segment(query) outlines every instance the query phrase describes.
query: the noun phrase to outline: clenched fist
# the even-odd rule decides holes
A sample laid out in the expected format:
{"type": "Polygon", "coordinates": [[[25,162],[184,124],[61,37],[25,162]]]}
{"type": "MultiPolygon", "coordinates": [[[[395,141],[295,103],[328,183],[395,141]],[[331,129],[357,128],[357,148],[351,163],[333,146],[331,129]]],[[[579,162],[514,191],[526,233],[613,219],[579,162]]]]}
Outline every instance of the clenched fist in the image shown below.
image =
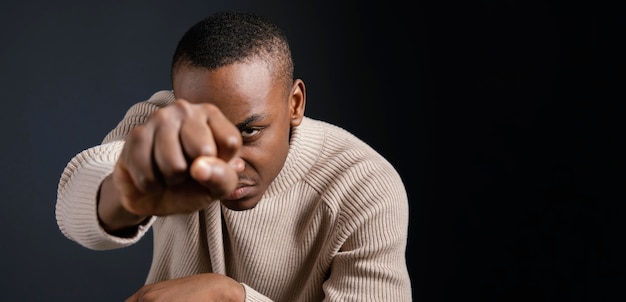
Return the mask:
{"type": "Polygon", "coordinates": [[[154,112],[145,124],[136,127],[130,131],[111,178],[106,180],[101,189],[99,204],[99,216],[104,225],[114,229],[133,225],[150,215],[160,216],[197,211],[205,207],[211,202],[225,196],[235,189],[238,181],[237,173],[243,169],[243,161],[237,157],[241,144],[241,135],[239,131],[216,106],[206,103],[194,104],[179,98],[173,103],[154,112]]]}

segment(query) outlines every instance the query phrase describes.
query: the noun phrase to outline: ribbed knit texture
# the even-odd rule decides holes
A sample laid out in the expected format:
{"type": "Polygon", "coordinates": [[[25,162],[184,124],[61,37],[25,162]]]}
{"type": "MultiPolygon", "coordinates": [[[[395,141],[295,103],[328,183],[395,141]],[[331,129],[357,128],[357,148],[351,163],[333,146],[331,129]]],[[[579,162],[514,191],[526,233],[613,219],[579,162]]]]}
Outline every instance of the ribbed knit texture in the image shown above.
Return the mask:
{"type": "Polygon", "coordinates": [[[197,213],[153,218],[131,238],[119,238],[109,235],[99,226],[96,211],[96,199],[99,184],[112,170],[123,145],[123,139],[131,128],[145,121],[151,112],[172,102],[174,98],[170,91],[154,93],[151,99],[133,106],[116,128],[107,135],[102,145],[82,151],[69,162],[60,179],[56,212],[59,227],[67,237],[90,249],[105,250],[127,246],[140,240],[149,227],[153,228],[154,248],[153,261],[145,283],[151,283],[206,272],[225,274],[242,283],[246,289],[246,301],[411,301],[411,286],[406,265],[405,253],[408,227],[408,199],[401,179],[392,165],[365,143],[341,128],[308,117],[294,130],[291,147],[284,167],[256,207],[245,211],[230,211],[217,202],[197,213]]]}

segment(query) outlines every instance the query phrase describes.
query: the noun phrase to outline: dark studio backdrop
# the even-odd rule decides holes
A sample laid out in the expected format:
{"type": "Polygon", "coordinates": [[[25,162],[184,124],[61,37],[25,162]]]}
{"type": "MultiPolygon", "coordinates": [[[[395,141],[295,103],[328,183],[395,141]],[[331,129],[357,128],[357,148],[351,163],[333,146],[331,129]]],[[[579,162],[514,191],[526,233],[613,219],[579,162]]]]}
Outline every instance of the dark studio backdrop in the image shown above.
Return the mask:
{"type": "Polygon", "coordinates": [[[409,5],[396,0],[369,4],[359,1],[119,1],[115,2],[57,1],[13,1],[0,4],[0,81],[4,98],[0,121],[2,130],[0,237],[2,241],[0,296],[1,301],[121,301],[142,286],[151,260],[151,237],[121,251],[90,251],[65,238],[57,228],[54,213],[58,180],[67,162],[79,151],[99,143],[121,118],[129,106],[161,89],[169,89],[169,61],[176,43],[187,28],[211,12],[223,9],[253,10],[272,19],[285,29],[292,43],[297,75],[307,83],[307,115],[335,123],[353,132],[386,156],[397,168],[406,184],[410,200],[410,225],[407,254],[415,301],[616,301],[624,299],[623,220],[624,163],[619,143],[624,139],[617,102],[620,96],[608,93],[616,80],[604,72],[621,67],[612,60],[616,43],[598,38],[597,27],[608,25],[618,38],[624,34],[617,13],[604,19],[596,15],[596,8],[586,4],[516,1],[419,1],[409,5]]]}

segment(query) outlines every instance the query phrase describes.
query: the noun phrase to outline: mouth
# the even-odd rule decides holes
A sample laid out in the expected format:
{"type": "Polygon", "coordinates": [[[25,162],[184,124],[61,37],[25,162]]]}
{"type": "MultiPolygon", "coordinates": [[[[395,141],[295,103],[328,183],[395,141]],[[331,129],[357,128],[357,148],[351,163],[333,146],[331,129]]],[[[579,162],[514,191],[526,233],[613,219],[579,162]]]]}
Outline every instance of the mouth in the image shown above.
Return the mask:
{"type": "Polygon", "coordinates": [[[251,192],[253,188],[253,184],[249,183],[239,183],[234,191],[229,195],[225,198],[222,200],[227,201],[236,201],[244,198],[251,194],[251,192]]]}

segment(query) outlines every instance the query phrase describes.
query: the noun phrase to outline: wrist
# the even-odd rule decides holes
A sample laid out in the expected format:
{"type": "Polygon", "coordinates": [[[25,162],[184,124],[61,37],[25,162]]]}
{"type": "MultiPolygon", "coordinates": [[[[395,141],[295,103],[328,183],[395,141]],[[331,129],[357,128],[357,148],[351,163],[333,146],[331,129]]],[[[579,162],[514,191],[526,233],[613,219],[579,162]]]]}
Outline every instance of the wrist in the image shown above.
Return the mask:
{"type": "Polygon", "coordinates": [[[147,216],[140,216],[126,210],[122,205],[120,201],[120,196],[119,192],[115,186],[111,174],[105,178],[101,184],[100,189],[97,195],[97,214],[100,225],[108,232],[115,235],[124,234],[124,237],[131,236],[136,232],[137,226],[146,220],[147,216]]]}

